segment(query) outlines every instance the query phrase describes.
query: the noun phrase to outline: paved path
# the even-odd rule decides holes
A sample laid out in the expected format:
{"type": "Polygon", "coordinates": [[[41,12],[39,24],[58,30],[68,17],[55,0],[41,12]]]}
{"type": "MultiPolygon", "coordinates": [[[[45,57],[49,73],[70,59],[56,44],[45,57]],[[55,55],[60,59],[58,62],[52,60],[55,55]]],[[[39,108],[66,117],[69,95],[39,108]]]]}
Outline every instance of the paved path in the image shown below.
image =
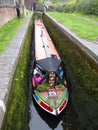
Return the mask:
{"type": "Polygon", "coordinates": [[[18,61],[23,45],[26,34],[30,20],[32,16],[32,14],[28,17],[27,17],[25,21],[18,31],[13,40],[12,40],[10,44],[6,50],[0,57],[0,130],[1,130],[2,125],[6,111],[6,108],[8,100],[9,94],[11,87],[12,82],[15,71],[18,61]]]}
{"type": "Polygon", "coordinates": [[[79,17],[83,19],[87,20],[93,23],[98,24],[98,21],[88,18],[81,16],[75,14],[71,14],[77,17],[79,17]]]}

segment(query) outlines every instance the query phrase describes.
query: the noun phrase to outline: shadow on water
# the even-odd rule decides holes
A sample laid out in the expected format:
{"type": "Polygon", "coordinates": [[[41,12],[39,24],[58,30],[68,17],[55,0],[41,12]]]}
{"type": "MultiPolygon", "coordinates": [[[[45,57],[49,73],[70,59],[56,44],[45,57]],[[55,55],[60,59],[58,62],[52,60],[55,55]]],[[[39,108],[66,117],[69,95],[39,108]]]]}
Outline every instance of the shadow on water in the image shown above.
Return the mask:
{"type": "Polygon", "coordinates": [[[34,100],[32,101],[30,106],[32,110],[30,111],[31,113],[31,120],[29,126],[30,126],[30,130],[32,129],[37,130],[43,129],[44,130],[62,130],[62,124],[61,126],[62,122],[62,113],[61,115],[57,117],[53,116],[50,114],[49,114],[43,110],[38,106],[34,100]]]}

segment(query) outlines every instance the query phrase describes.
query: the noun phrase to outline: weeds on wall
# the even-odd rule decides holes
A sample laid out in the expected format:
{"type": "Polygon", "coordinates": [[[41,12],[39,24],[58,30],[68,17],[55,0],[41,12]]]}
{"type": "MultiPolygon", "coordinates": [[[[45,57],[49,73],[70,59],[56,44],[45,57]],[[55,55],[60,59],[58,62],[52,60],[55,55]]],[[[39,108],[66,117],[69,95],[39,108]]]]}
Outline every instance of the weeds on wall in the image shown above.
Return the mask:
{"type": "Polygon", "coordinates": [[[80,125],[80,129],[93,130],[93,129],[97,130],[98,126],[97,119],[98,121],[98,111],[97,113],[98,107],[98,66],[94,61],[94,60],[89,57],[79,46],[68,38],[60,28],[45,15],[43,15],[44,19],[44,22],[50,34],[61,57],[63,61],[67,79],[68,84],[70,92],[70,96],[72,103],[73,106],[78,116],[77,122],[78,121],[80,125]]]}

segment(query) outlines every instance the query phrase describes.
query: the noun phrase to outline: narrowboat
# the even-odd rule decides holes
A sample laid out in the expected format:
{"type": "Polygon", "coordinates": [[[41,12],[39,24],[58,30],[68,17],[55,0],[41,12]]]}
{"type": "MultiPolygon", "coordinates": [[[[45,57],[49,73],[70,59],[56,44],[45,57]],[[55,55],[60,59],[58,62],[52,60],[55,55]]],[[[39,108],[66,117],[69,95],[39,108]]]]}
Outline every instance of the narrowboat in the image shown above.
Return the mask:
{"type": "Polygon", "coordinates": [[[33,92],[33,96],[38,105],[47,112],[53,115],[58,115],[63,111],[67,104],[69,95],[68,89],[65,77],[61,58],[56,49],[51,38],[50,37],[47,31],[45,26],[41,20],[35,20],[34,25],[34,63],[31,80],[32,84],[33,92]]]}

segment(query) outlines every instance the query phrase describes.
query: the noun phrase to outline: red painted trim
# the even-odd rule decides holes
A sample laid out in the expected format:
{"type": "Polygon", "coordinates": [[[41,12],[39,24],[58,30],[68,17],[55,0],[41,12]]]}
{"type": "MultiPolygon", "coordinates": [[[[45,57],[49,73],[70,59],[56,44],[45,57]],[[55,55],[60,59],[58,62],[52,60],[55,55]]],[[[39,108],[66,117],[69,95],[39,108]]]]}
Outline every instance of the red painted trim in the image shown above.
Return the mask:
{"type": "Polygon", "coordinates": [[[49,106],[45,104],[45,103],[41,101],[40,104],[42,107],[51,112],[54,110],[49,106]]]}
{"type": "Polygon", "coordinates": [[[66,100],[64,100],[64,101],[61,106],[60,105],[59,111],[61,111],[65,108],[66,102],[66,100]]]}

